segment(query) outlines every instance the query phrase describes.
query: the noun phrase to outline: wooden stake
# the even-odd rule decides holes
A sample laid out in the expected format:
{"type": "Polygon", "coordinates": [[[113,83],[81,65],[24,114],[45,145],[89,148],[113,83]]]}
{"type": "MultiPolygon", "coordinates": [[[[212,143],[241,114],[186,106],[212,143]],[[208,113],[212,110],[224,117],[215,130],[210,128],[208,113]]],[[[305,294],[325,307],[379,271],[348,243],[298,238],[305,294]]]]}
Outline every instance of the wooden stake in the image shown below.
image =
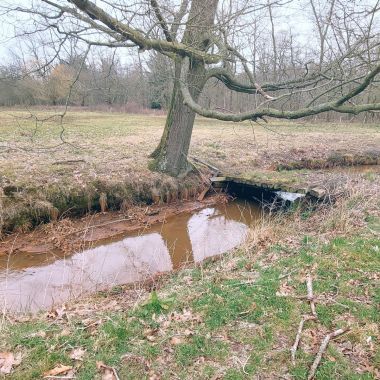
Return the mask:
{"type": "Polygon", "coordinates": [[[310,304],[311,310],[312,315],[316,318],[317,318],[317,315],[314,300],[313,290],[312,283],[312,279],[310,274],[308,274],[306,279],[307,293],[307,297],[310,304]]]}

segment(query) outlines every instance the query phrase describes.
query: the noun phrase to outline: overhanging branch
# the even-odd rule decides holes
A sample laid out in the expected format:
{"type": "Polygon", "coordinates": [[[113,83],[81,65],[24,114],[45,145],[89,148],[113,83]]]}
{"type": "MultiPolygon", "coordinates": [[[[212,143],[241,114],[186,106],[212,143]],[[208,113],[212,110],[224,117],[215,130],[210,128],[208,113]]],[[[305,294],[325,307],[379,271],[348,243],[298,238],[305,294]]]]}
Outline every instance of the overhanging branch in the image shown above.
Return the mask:
{"type": "Polygon", "coordinates": [[[358,105],[344,105],[343,103],[362,92],[368,87],[375,77],[380,71],[380,65],[370,72],[364,79],[362,83],[353,90],[339,99],[324,103],[311,107],[307,107],[292,111],[279,110],[274,108],[261,108],[247,112],[227,114],[217,111],[204,108],[193,99],[186,84],[186,80],[188,63],[188,59],[183,59],[182,64],[180,87],[184,100],[184,104],[200,115],[208,118],[212,118],[225,121],[240,122],[246,120],[256,120],[260,118],[269,117],[284,119],[297,119],[322,113],[324,112],[333,111],[341,113],[353,114],[355,115],[367,111],[376,111],[380,110],[380,103],[374,103],[358,105]]]}

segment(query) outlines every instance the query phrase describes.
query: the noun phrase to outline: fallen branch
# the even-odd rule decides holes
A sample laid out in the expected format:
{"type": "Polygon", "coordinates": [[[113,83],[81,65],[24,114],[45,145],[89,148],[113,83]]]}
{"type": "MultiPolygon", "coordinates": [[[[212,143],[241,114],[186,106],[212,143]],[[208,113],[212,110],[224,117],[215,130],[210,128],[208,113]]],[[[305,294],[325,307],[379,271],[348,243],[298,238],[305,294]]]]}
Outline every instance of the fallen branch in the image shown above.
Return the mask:
{"type": "Polygon", "coordinates": [[[205,166],[212,170],[216,172],[214,175],[221,173],[221,170],[210,164],[200,159],[193,156],[189,157],[194,161],[204,165],[205,166]]]}
{"type": "Polygon", "coordinates": [[[115,368],[113,367],[111,367],[112,369],[113,374],[115,378],[115,380],[120,380],[120,379],[117,373],[115,368]]]}
{"type": "Polygon", "coordinates": [[[301,336],[303,329],[304,323],[309,320],[314,320],[317,318],[314,316],[304,315],[300,322],[295,340],[295,341],[290,351],[291,351],[291,356],[292,364],[295,365],[295,359],[297,348],[298,348],[301,337],[301,336]]]}
{"type": "Polygon", "coordinates": [[[317,315],[314,300],[313,290],[312,283],[312,279],[310,274],[308,274],[306,279],[307,293],[307,298],[310,304],[311,310],[312,315],[317,318],[317,315]]]}
{"type": "Polygon", "coordinates": [[[308,375],[307,380],[311,380],[315,377],[315,373],[321,361],[323,355],[326,350],[330,340],[334,338],[343,334],[349,330],[347,329],[339,329],[335,331],[326,335],[320,346],[319,350],[311,367],[308,375]]]}
{"type": "Polygon", "coordinates": [[[203,201],[203,200],[207,193],[211,188],[211,186],[209,186],[205,188],[204,189],[200,194],[197,199],[199,202],[203,201]]]}
{"type": "Polygon", "coordinates": [[[210,186],[211,182],[210,178],[204,175],[200,169],[199,167],[198,169],[197,162],[200,161],[194,158],[187,157],[188,162],[197,170],[203,182],[206,186],[210,186]]]}
{"type": "Polygon", "coordinates": [[[71,231],[63,235],[64,236],[66,236],[82,232],[87,231],[94,228],[97,228],[120,222],[129,221],[133,220],[133,218],[129,217],[130,218],[125,218],[114,220],[107,222],[99,224],[87,226],[81,229],[76,229],[78,230],[71,231]]]}

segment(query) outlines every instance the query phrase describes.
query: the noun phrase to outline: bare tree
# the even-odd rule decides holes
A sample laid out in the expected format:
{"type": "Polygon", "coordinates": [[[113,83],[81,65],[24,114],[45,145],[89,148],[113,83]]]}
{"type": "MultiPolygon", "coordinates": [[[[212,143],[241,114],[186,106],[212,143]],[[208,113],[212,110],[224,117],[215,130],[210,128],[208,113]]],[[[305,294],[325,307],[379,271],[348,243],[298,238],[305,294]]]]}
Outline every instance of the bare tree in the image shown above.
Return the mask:
{"type": "Polygon", "coordinates": [[[22,12],[32,16],[34,28],[51,32],[57,49],[65,44],[61,41],[74,39],[80,44],[113,48],[136,48],[141,52],[152,50],[172,60],[174,69],[172,93],[164,132],[159,145],[152,155],[154,168],[176,176],[186,173],[190,168],[187,159],[195,115],[236,122],[269,118],[296,119],[331,111],[355,115],[363,112],[380,110],[379,98],[366,96],[372,91],[379,93],[377,76],[380,72],[379,48],[380,40],[375,20],[379,11],[378,3],[371,1],[364,6],[358,7],[345,0],[328,0],[317,8],[315,0],[304,1],[303,5],[311,7],[319,37],[319,47],[311,49],[306,38],[304,46],[296,55],[294,40],[285,35],[280,39],[274,9],[286,10],[289,2],[272,0],[259,1],[237,0],[198,0],[166,1],[160,4],[158,0],[131,1],[127,0],[112,1],[102,0],[95,3],[89,0],[35,0],[30,7],[3,5],[4,15],[13,12],[22,12]],[[211,80],[219,82],[231,91],[251,95],[253,100],[247,104],[248,109],[241,112],[211,108],[211,102],[204,102],[201,95],[206,83],[211,80]],[[266,12],[270,24],[269,35],[273,51],[268,52],[268,43],[254,41],[254,47],[249,44],[251,36],[257,36],[260,13],[266,12]],[[260,67],[265,61],[272,69],[266,80],[260,67]]]}

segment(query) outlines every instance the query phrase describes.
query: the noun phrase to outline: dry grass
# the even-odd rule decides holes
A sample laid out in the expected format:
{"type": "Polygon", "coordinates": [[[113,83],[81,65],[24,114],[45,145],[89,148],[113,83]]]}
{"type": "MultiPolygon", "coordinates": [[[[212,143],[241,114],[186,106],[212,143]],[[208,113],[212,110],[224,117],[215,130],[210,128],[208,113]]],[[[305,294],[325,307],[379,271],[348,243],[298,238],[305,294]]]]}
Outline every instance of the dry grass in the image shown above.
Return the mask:
{"type": "MultiPolygon", "coordinates": [[[[109,206],[118,208],[125,202],[148,202],[154,192],[164,193],[200,184],[195,177],[182,182],[148,170],[148,156],[159,142],[165,120],[165,116],[138,115],[119,113],[69,111],[61,125],[58,115],[60,111],[36,109],[27,110],[1,109],[0,114],[0,185],[6,194],[0,212],[3,222],[8,229],[26,230],[38,223],[46,221],[69,210],[82,213],[92,208],[99,208],[99,197],[102,192],[107,193],[109,206]]],[[[380,130],[378,125],[340,124],[328,124],[318,125],[307,123],[273,122],[265,126],[246,123],[235,124],[200,118],[196,122],[190,154],[207,161],[229,174],[240,174],[302,185],[311,181],[324,183],[325,173],[315,175],[314,171],[277,172],[272,170],[280,164],[303,160],[325,160],[334,155],[347,153],[361,155],[365,152],[378,152],[380,144],[380,130]]]]}
{"type": "MultiPolygon", "coordinates": [[[[2,150],[1,172],[13,183],[26,182],[39,184],[59,181],[68,178],[79,185],[88,180],[103,178],[110,180],[143,174],[150,175],[147,169],[148,156],[159,142],[165,120],[165,116],[138,115],[100,112],[69,112],[63,122],[64,132],[63,136],[67,144],[61,145],[60,135],[62,130],[58,118],[53,118],[55,113],[51,111],[31,110],[39,119],[53,117],[44,123],[36,122],[32,116],[24,111],[9,109],[0,111],[1,145],[9,147],[2,150]]],[[[337,151],[361,154],[365,151],[378,150],[380,145],[380,127],[376,125],[342,124],[326,124],[318,125],[306,123],[274,122],[266,126],[244,123],[235,124],[200,118],[196,122],[192,141],[191,154],[216,164],[224,171],[234,174],[248,171],[254,168],[265,169],[278,162],[299,160],[303,158],[328,158],[332,153],[337,151]]]]}
{"type": "MultiPolygon", "coordinates": [[[[375,168],[366,172],[318,171],[273,172],[269,169],[280,162],[290,162],[305,159],[326,159],[335,152],[358,154],[379,148],[379,127],[374,125],[318,125],[285,123],[268,125],[276,133],[257,125],[253,130],[249,124],[236,125],[198,119],[190,152],[232,174],[258,175],[292,181],[314,181],[325,187],[327,181],[335,190],[335,203],[304,205],[285,214],[263,220],[253,230],[245,245],[221,257],[130,288],[120,287],[45,314],[32,317],[3,315],[0,332],[0,351],[23,355],[21,363],[12,370],[11,379],[38,379],[59,364],[71,366],[77,379],[101,379],[96,363],[100,361],[114,368],[122,379],[305,379],[323,336],[339,327],[350,327],[350,332],[331,343],[317,371],[317,380],[375,379],[380,377],[379,314],[380,176],[375,168]],[[306,295],[305,276],[308,272],[312,275],[319,321],[306,323],[295,365],[291,365],[290,352],[301,316],[309,311],[309,306],[302,297],[306,295]],[[73,350],[85,351],[80,361],[72,357],[73,350]]],[[[152,188],[181,186],[176,180],[147,171],[147,157],[159,140],[165,118],[161,117],[71,111],[64,120],[66,144],[50,149],[44,149],[61,143],[59,125],[55,119],[35,128],[32,119],[19,119],[25,112],[14,110],[2,110],[0,142],[2,147],[0,164],[2,186],[11,194],[2,198],[19,217],[26,209],[35,213],[50,213],[62,196],[67,204],[80,200],[85,202],[108,190],[122,199],[142,200],[152,188]]],[[[36,110],[43,116],[53,114],[36,110]]]]}

